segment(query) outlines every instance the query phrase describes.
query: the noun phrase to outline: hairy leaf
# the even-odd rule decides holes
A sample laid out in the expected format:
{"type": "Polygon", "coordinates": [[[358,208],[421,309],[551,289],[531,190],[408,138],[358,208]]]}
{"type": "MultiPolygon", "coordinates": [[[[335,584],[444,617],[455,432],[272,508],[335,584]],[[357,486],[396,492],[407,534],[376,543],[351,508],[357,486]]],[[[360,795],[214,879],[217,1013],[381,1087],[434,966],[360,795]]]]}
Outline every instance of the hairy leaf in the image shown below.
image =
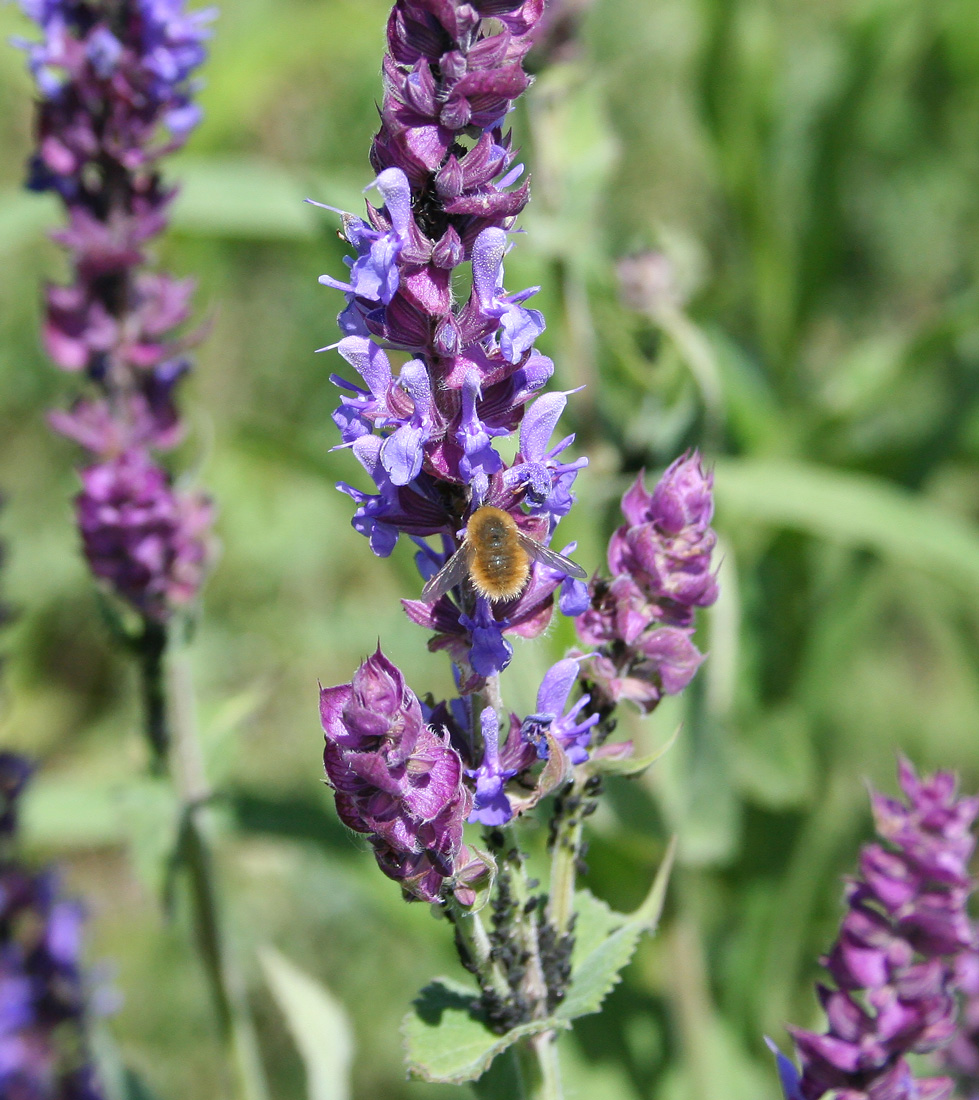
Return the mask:
{"type": "Polygon", "coordinates": [[[661,913],[676,846],[675,838],[671,842],[646,899],[634,913],[627,915],[617,913],[587,891],[578,891],[576,903],[575,947],[572,959],[572,980],[566,997],[556,1012],[557,1018],[569,1021],[599,1010],[604,999],[620,979],[621,972],[631,959],[641,935],[655,929],[661,913]]]}
{"type": "Polygon", "coordinates": [[[551,1018],[530,1022],[501,1035],[490,1030],[478,1005],[478,994],[473,988],[446,978],[439,978],[422,989],[414,1004],[414,1011],[406,1015],[402,1028],[406,1054],[406,1065],[410,1075],[427,1081],[460,1084],[474,1080],[482,1075],[495,1057],[521,1038],[559,1027],[569,1027],[569,1023],[551,1018]]]}

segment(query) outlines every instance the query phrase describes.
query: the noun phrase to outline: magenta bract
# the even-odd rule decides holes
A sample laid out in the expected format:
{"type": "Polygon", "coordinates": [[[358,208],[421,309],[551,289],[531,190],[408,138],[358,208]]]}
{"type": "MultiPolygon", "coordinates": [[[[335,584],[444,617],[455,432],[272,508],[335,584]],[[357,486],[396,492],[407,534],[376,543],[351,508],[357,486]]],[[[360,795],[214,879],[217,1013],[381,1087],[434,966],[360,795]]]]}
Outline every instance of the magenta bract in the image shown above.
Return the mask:
{"type": "Polygon", "coordinates": [[[325,736],[324,763],[328,782],[334,789],[338,814],[348,827],[369,836],[382,872],[401,883],[407,894],[428,901],[439,900],[446,883],[469,858],[462,844],[463,825],[472,808],[472,795],[463,782],[463,761],[449,742],[448,733],[425,726],[418,698],[406,685],[402,673],[378,650],[359,667],[351,683],[320,690],[320,713],[325,736]]]}

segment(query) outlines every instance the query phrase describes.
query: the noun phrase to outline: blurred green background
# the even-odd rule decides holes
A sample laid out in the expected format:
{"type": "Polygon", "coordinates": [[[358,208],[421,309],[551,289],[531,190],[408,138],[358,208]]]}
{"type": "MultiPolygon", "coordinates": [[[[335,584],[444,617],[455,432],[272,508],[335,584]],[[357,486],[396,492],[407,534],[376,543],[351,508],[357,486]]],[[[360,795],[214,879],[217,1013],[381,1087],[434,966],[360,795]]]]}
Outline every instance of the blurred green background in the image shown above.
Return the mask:
{"type": "MultiPolygon", "coordinates": [[[[569,403],[567,420],[592,464],[579,479],[581,505],[561,528],[589,570],[601,564],[622,488],[642,465],[657,472],[686,446],[699,445],[716,467],[723,598],[701,623],[710,658],[686,699],[624,726],[645,747],[662,742],[683,720],[680,742],[643,780],[612,785],[592,828],[588,885],[622,909],[642,897],[669,831],[679,832],[682,850],[661,935],[644,945],[601,1016],[584,1019],[564,1045],[572,1095],[617,1100],[775,1100],[777,1084],[761,1035],[819,1022],[811,985],[839,914],[840,880],[871,830],[864,781],[892,790],[899,750],[924,767],[954,766],[968,790],[979,785],[979,30],[973,0],[595,0],[571,54],[547,61],[512,122],[536,189],[508,265],[508,290],[539,283],[549,327],[538,345],[557,362],[556,386],[589,385],[569,403]],[[672,280],[645,312],[624,305],[615,280],[615,260],[646,248],[665,255],[672,280]]],[[[178,462],[217,498],[222,552],[191,647],[208,772],[216,788],[221,883],[277,1099],[304,1096],[303,1069],[256,962],[256,949],[270,943],[333,990],[353,1019],[357,1100],[433,1100],[462,1090],[404,1082],[397,1025],[419,985],[456,967],[448,933],[421,905],[408,906],[336,820],[321,776],[315,681],[343,682],[379,639],[419,693],[450,690],[447,661],[427,651],[397,602],[418,588],[408,546],[379,562],[349,526],[350,504],[332,485],[360,478],[349,453],[332,453],[335,357],[311,351],[334,340],[338,295],[316,285],[318,274],[343,270],[334,216],[301,204],[304,196],[359,211],[380,82],[386,0],[227,0],[217,24],[202,99],[207,119],[169,171],[186,185],[158,259],[170,271],[199,278],[198,313],[211,326],[183,398],[193,429],[178,462]]],[[[160,915],[155,868],[171,837],[173,805],[146,781],[133,670],[111,648],[72,531],[73,448],[47,431],[43,413],[75,393],[75,381],[47,364],[37,342],[40,284],[66,271],[44,231],[58,221],[52,202],[18,190],[31,132],[31,90],[19,52],[0,49],[0,485],[8,500],[0,525],[9,552],[2,589],[19,616],[6,633],[1,740],[44,760],[26,822],[31,852],[62,863],[68,885],[90,906],[90,961],[104,965],[125,1001],[106,1025],[125,1058],[162,1100],[221,1097],[225,1086],[206,994],[179,902],[170,921],[160,915]]],[[[522,648],[504,682],[508,705],[530,711],[541,673],[572,639],[566,624],[522,648]]],[[[0,37],[29,30],[14,5],[1,6],[0,37]]]]}

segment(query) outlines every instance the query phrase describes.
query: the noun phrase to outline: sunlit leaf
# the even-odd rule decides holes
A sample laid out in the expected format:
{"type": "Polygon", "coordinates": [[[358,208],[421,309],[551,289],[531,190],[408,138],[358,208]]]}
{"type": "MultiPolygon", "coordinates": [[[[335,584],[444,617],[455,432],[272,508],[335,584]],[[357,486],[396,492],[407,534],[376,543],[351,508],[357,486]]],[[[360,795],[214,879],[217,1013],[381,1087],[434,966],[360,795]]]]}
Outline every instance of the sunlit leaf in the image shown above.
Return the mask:
{"type": "Polygon", "coordinates": [[[722,524],[744,519],[796,529],[856,547],[870,549],[884,557],[936,574],[955,586],[973,593],[979,592],[979,527],[887,482],[868,476],[795,462],[754,459],[717,461],[715,468],[715,492],[722,524]]]}
{"type": "Polygon", "coordinates": [[[604,999],[620,979],[622,969],[628,964],[643,933],[656,929],[662,909],[676,847],[675,838],[667,850],[647,897],[634,913],[627,915],[616,913],[587,891],[580,891],[576,897],[575,945],[572,960],[572,980],[566,997],[555,1014],[559,1019],[570,1020],[599,1010],[604,999]]]}
{"type": "Polygon", "coordinates": [[[551,1019],[532,1021],[500,1035],[490,1030],[478,1003],[478,992],[473,988],[447,978],[439,978],[425,987],[414,1003],[414,1011],[406,1015],[402,1026],[407,1068],[410,1075],[427,1081],[459,1084],[474,1080],[484,1073],[494,1058],[521,1038],[559,1027],[568,1027],[569,1023],[551,1019]]]}
{"type": "Polygon", "coordinates": [[[352,1029],[343,1006],[323,985],[269,945],[259,950],[259,957],[271,991],[285,1017],[288,1028],[302,1057],[306,1071],[308,1100],[348,1100],[351,1094],[350,1073],[354,1050],[352,1029]]]}

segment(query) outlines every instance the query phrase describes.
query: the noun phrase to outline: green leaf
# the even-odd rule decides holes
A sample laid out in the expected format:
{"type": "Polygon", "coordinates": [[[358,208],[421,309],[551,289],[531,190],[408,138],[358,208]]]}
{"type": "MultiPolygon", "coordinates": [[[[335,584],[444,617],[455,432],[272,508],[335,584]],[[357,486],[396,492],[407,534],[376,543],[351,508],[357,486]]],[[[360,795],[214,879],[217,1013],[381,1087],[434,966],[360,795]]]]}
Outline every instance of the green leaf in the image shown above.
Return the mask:
{"type": "Polygon", "coordinates": [[[639,757],[633,756],[618,757],[614,756],[594,756],[583,766],[589,773],[607,776],[632,777],[639,776],[662,757],[675,743],[682,728],[678,725],[674,732],[664,744],[650,753],[639,757]]]}
{"type": "Polygon", "coordinates": [[[287,958],[270,946],[259,949],[259,956],[267,981],[275,999],[285,1017],[288,1028],[303,1059],[306,1071],[308,1100],[348,1100],[351,1094],[350,1075],[354,1047],[351,1027],[346,1012],[338,1000],[319,982],[297,967],[287,958]]]}
{"type": "Polygon", "coordinates": [[[317,235],[319,223],[313,208],[304,202],[305,188],[298,179],[275,164],[255,158],[236,157],[184,158],[175,163],[172,170],[182,186],[173,211],[173,228],[204,236],[290,240],[314,239],[317,235]]]}
{"type": "Polygon", "coordinates": [[[439,978],[422,989],[414,1004],[414,1011],[407,1014],[402,1025],[402,1035],[405,1043],[406,1065],[409,1075],[426,1081],[459,1084],[477,1079],[486,1071],[493,1059],[521,1038],[559,1027],[569,1027],[569,1023],[552,1018],[529,1022],[500,1035],[490,1030],[478,1003],[478,993],[473,988],[446,978],[439,978]]]}
{"type": "Polygon", "coordinates": [[[572,978],[568,994],[554,1016],[525,1024],[499,1036],[488,1028],[474,988],[441,977],[424,988],[402,1026],[409,1074],[427,1081],[459,1084],[479,1078],[488,1068],[495,1057],[523,1037],[559,1028],[569,1028],[573,1019],[599,1010],[606,995],[618,982],[621,971],[630,960],[641,935],[654,929],[660,916],[676,845],[672,840],[646,899],[632,915],[618,914],[585,890],[578,893],[576,904],[575,946],[572,961],[572,978]]]}
{"type": "Polygon", "coordinates": [[[92,1029],[91,1042],[97,1077],[107,1100],[157,1100],[157,1096],[133,1069],[125,1065],[115,1040],[104,1025],[99,1024],[92,1029]]]}
{"type": "Polygon", "coordinates": [[[604,999],[620,979],[621,972],[631,959],[642,933],[655,930],[661,913],[676,847],[675,837],[670,843],[647,897],[634,913],[627,915],[617,913],[587,891],[578,891],[576,903],[575,945],[572,960],[572,980],[566,997],[556,1012],[558,1019],[570,1021],[578,1017],[599,1011],[604,999]]]}
{"type": "Polygon", "coordinates": [[[727,519],[748,519],[800,530],[847,545],[871,549],[882,556],[929,572],[974,595],[979,591],[979,527],[891,484],[873,477],[787,461],[757,460],[718,460],[715,469],[715,490],[719,509],[727,519]]]}

